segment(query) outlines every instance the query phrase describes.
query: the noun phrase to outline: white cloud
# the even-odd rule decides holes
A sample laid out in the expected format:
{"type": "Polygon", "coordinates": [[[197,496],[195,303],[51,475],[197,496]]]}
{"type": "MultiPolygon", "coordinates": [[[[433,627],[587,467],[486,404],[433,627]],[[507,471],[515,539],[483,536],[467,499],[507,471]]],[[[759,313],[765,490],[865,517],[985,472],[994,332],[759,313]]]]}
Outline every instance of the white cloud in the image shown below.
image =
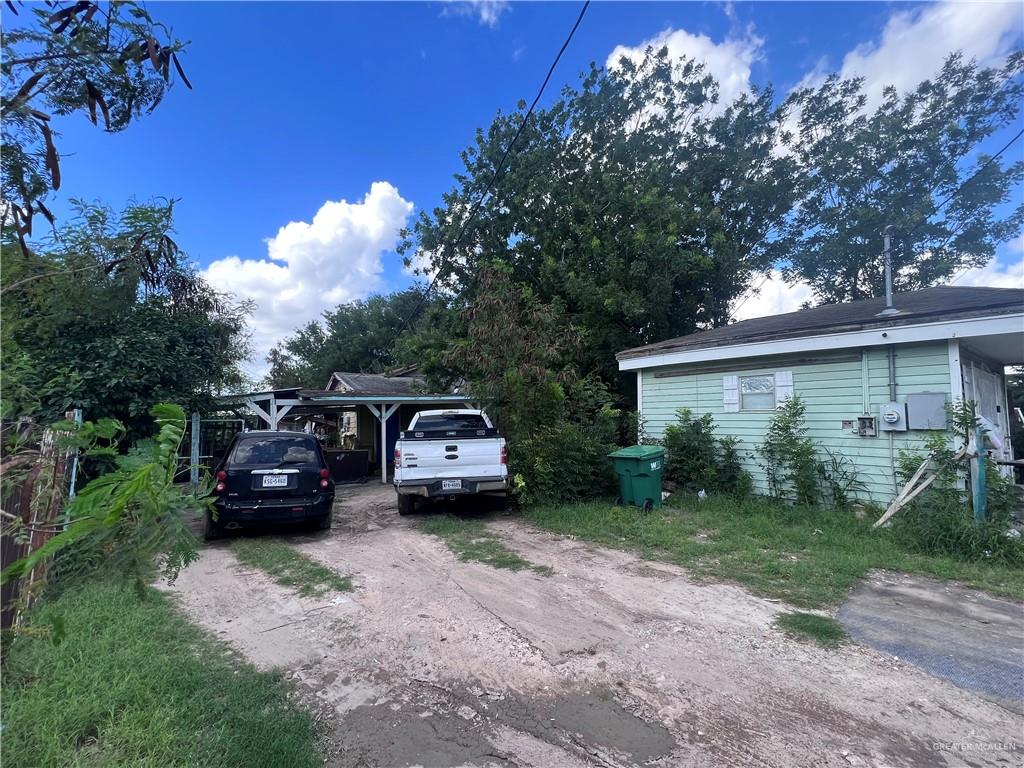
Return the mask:
{"type": "MultiPolygon", "coordinates": [[[[934,77],[950,52],[962,50],[967,59],[976,58],[981,65],[999,64],[1022,34],[1021,6],[1017,3],[978,3],[942,2],[907,10],[899,10],[890,16],[878,40],[862,43],[845,55],[839,72],[843,78],[864,77],[866,92],[871,102],[877,102],[885,86],[892,85],[900,92],[908,91],[924,80],[934,77]]],[[[818,85],[826,78],[827,66],[823,63],[801,81],[802,86],[818,85]]]]}
{"type": "Polygon", "coordinates": [[[754,284],[760,286],[756,293],[748,292],[733,305],[733,319],[737,321],[798,311],[804,302],[812,300],[812,289],[806,282],[800,281],[791,285],[785,282],[780,271],[773,270],[769,278],[754,284]]]}
{"type": "Polygon", "coordinates": [[[502,14],[510,8],[510,3],[505,0],[448,0],[442,11],[442,16],[472,16],[477,18],[481,24],[492,28],[496,28],[502,14]]]}
{"type": "Polygon", "coordinates": [[[388,182],[375,182],[360,202],[326,201],[309,222],[290,222],[266,241],[269,259],[242,259],[234,255],[212,262],[203,272],[204,277],[219,288],[256,302],[257,307],[250,321],[255,360],[251,373],[258,378],[265,371],[264,356],[276,342],[310,320],[318,319],[325,309],[364,297],[381,288],[382,254],[395,248],[402,228],[413,209],[413,204],[403,199],[396,188],[388,182]]]}
{"type": "Polygon", "coordinates": [[[994,259],[984,266],[970,269],[958,276],[952,281],[952,285],[963,286],[996,287],[1005,288],[1024,288],[1024,260],[1018,255],[1017,260],[1003,265],[994,259]]]}
{"type": "Polygon", "coordinates": [[[615,69],[623,55],[633,62],[641,62],[648,47],[658,50],[663,47],[667,48],[670,59],[677,60],[680,56],[685,56],[705,65],[707,70],[719,83],[719,101],[713,111],[721,111],[740,95],[749,92],[752,65],[761,57],[763,40],[749,27],[739,35],[732,35],[717,43],[706,35],[695,35],[683,29],[667,29],[657,35],[634,46],[618,45],[606,59],[606,68],[615,69]]]}

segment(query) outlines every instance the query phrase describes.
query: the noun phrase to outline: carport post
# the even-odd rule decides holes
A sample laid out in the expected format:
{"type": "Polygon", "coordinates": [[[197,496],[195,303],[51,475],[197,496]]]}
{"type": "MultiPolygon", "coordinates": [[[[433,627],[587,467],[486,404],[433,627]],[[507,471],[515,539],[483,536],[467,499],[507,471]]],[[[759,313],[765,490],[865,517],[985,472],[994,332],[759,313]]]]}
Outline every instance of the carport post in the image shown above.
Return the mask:
{"type": "Polygon", "coordinates": [[[380,403],[380,445],[381,467],[381,483],[387,485],[386,436],[386,403],[380,403]]]}

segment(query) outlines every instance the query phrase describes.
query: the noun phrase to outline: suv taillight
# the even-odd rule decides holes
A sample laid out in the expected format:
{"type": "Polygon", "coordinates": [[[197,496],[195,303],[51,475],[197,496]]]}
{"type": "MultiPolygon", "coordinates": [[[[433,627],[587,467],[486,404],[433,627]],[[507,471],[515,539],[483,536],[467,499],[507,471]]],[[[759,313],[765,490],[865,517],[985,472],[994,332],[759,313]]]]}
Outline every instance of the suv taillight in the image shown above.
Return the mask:
{"type": "Polygon", "coordinates": [[[319,474],[320,478],[319,484],[321,489],[327,489],[330,484],[330,470],[326,468],[321,469],[319,474]]]}
{"type": "Polygon", "coordinates": [[[507,445],[502,444],[500,462],[503,466],[507,464],[507,445]]]}
{"type": "Polygon", "coordinates": [[[227,474],[225,470],[221,470],[216,473],[216,479],[217,481],[214,487],[214,492],[218,494],[226,492],[226,484],[227,474]]]}
{"type": "Polygon", "coordinates": [[[397,448],[394,451],[394,466],[397,470],[397,468],[401,468],[401,450],[397,448]]]}

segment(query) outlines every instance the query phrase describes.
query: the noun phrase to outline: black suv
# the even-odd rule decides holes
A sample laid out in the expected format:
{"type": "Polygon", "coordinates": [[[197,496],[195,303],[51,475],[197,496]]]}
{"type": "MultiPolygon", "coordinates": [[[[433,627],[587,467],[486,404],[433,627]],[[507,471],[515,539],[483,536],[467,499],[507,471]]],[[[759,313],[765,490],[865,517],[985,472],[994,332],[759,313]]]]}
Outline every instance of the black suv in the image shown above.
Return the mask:
{"type": "Polygon", "coordinates": [[[292,522],[316,522],[321,529],[330,529],[335,486],[318,440],[312,435],[300,432],[264,431],[249,431],[236,436],[215,472],[214,513],[206,513],[205,539],[217,538],[224,530],[269,523],[292,522]]]}

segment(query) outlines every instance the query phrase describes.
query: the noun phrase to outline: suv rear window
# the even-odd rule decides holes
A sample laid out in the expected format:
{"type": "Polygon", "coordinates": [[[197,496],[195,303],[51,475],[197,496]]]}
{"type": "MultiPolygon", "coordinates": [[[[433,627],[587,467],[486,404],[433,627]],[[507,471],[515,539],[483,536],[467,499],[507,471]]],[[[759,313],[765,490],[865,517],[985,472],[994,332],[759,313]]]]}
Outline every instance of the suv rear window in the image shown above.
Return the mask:
{"type": "Polygon", "coordinates": [[[424,416],[418,419],[415,426],[415,431],[434,431],[473,430],[486,429],[487,425],[483,417],[478,414],[445,414],[424,416]]]}
{"type": "Polygon", "coordinates": [[[288,436],[274,435],[272,436],[256,436],[240,438],[227,462],[234,467],[292,464],[319,464],[319,459],[315,439],[305,435],[288,436]]]}

